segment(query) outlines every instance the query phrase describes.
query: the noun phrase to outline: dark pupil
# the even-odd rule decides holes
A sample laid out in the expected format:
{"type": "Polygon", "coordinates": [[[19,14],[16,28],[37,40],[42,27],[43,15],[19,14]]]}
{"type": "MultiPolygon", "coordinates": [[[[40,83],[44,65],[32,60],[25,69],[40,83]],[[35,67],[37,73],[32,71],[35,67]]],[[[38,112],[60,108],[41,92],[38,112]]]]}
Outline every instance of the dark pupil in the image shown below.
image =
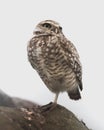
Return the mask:
{"type": "Polygon", "coordinates": [[[62,30],[62,27],[59,27],[60,30],[62,30]]]}
{"type": "Polygon", "coordinates": [[[51,25],[47,23],[46,23],[42,25],[44,26],[42,27],[51,28],[51,25]]]}

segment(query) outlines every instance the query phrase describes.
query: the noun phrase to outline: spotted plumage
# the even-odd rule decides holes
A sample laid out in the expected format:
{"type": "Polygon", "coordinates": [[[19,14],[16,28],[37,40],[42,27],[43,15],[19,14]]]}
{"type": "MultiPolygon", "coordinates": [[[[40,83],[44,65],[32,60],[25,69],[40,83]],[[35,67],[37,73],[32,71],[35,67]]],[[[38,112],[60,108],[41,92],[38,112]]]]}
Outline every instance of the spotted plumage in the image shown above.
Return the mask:
{"type": "Polygon", "coordinates": [[[41,78],[49,89],[50,90],[55,93],[56,93],[56,96],[54,102],[57,102],[58,94],[61,92],[66,91],[71,99],[72,99],[76,100],[81,98],[80,91],[81,89],[82,91],[82,69],[81,64],[79,58],[79,56],[75,47],[64,35],[62,31],[62,27],[56,22],[51,20],[47,20],[40,22],[36,27],[36,28],[33,34],[34,34],[31,40],[30,40],[27,48],[28,52],[28,58],[33,68],[37,71],[41,78]]]}

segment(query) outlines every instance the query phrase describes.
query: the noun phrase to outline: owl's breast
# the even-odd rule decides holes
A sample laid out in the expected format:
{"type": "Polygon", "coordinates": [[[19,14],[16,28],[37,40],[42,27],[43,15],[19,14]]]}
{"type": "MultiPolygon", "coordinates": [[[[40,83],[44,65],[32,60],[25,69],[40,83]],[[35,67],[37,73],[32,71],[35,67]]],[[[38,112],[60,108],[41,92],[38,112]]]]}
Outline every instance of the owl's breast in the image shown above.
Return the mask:
{"type": "Polygon", "coordinates": [[[50,36],[46,37],[38,37],[40,38],[34,37],[31,39],[27,48],[28,52],[28,58],[30,62],[34,69],[35,69],[40,73],[38,74],[42,74],[40,72],[44,73],[48,76],[61,77],[62,74],[63,76],[63,73],[68,72],[66,71],[70,68],[67,65],[67,63],[63,54],[63,50],[62,50],[60,45],[59,40],[56,36],[50,36]]]}
{"type": "Polygon", "coordinates": [[[47,74],[48,74],[48,76],[52,74],[54,73],[52,72],[56,73],[58,67],[60,70],[59,63],[62,60],[59,60],[63,57],[60,55],[60,51],[59,51],[60,49],[58,43],[58,38],[54,36],[52,37],[53,36],[49,36],[47,37],[38,37],[40,38],[33,37],[30,41],[27,48],[28,52],[28,58],[30,62],[34,69],[35,69],[39,72],[42,71],[47,74]]]}
{"type": "Polygon", "coordinates": [[[48,87],[53,91],[64,91],[65,89],[69,89],[69,86],[75,86],[76,84],[76,80],[75,75],[73,71],[69,66],[67,63],[67,59],[66,61],[64,54],[64,50],[61,47],[58,38],[54,36],[55,37],[50,36],[49,37],[33,38],[32,39],[29,43],[28,48],[28,54],[29,60],[34,69],[38,72],[40,76],[47,86],[48,87]]]}

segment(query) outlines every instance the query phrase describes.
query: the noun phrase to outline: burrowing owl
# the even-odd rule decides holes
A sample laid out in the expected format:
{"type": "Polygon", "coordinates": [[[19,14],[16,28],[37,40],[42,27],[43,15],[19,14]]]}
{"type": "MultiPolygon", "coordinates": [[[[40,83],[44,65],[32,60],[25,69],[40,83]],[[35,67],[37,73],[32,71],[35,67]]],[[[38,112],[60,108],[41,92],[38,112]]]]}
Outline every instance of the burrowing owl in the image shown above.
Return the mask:
{"type": "Polygon", "coordinates": [[[62,27],[57,22],[50,20],[46,20],[41,22],[36,26],[36,28],[33,34],[34,34],[31,40],[30,40],[27,48],[28,52],[28,58],[33,68],[37,71],[41,78],[44,82],[48,88],[50,90],[56,94],[55,98],[54,103],[57,103],[57,99],[60,92],[66,91],[71,99],[77,100],[81,98],[80,91],[81,89],[82,91],[82,69],[81,64],[79,60],[79,56],[75,47],[64,35],[62,31],[62,27]]]}

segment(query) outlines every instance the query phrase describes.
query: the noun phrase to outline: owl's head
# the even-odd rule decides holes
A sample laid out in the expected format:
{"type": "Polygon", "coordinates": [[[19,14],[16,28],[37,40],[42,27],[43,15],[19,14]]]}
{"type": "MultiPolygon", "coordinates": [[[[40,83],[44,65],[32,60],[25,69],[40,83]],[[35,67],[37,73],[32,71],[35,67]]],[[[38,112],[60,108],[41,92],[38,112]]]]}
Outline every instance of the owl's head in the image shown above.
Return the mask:
{"type": "Polygon", "coordinates": [[[48,34],[53,35],[57,35],[61,33],[62,33],[62,27],[59,25],[60,24],[52,20],[46,20],[41,22],[36,26],[36,30],[33,32],[36,34],[42,34],[47,35],[48,34]]]}

